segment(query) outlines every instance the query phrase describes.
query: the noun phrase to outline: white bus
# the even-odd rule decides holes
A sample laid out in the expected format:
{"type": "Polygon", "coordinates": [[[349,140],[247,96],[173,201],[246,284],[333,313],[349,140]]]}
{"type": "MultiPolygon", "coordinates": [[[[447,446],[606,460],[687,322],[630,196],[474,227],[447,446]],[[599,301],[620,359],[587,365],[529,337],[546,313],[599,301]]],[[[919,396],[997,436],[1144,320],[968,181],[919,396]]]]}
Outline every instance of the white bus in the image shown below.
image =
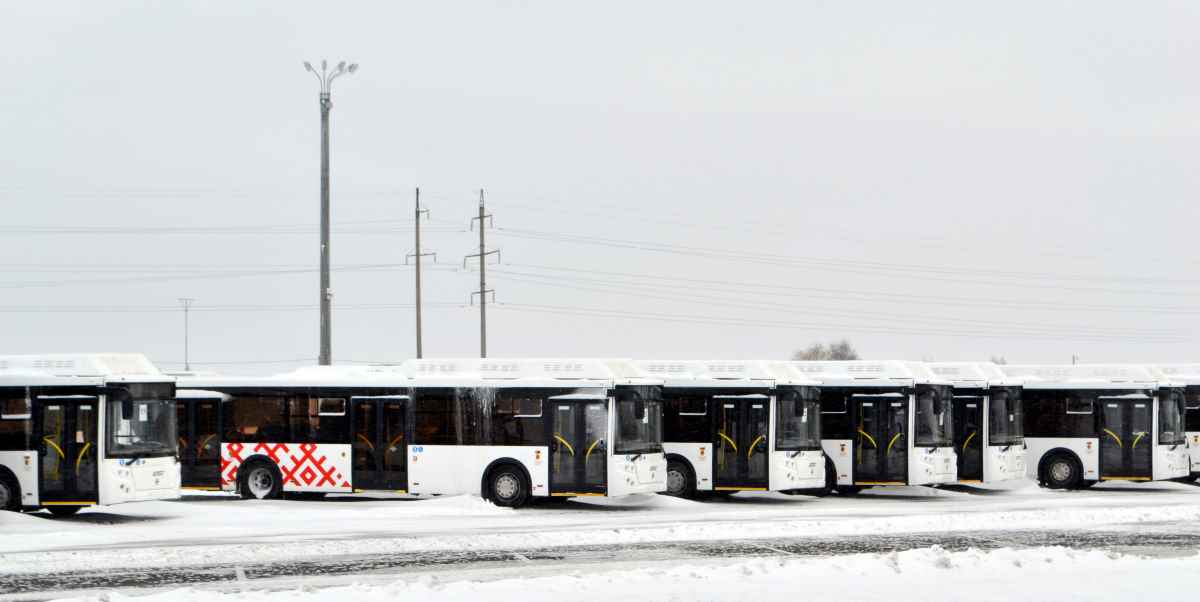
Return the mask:
{"type": "Polygon", "coordinates": [[[928,365],[934,374],[951,382],[953,386],[953,440],[958,459],[958,482],[965,484],[980,484],[1026,478],[1021,379],[1005,376],[995,364],[980,362],[933,362],[928,365]]]}
{"type": "Polygon", "coordinates": [[[933,375],[926,366],[917,362],[891,361],[799,361],[793,363],[802,374],[819,382],[822,442],[827,461],[826,491],[833,490],[846,494],[856,493],[865,487],[884,485],[929,485],[957,482],[957,464],[952,432],[952,392],[950,383],[933,375]]]}
{"type": "Polygon", "coordinates": [[[1028,450],[1027,473],[1045,487],[1060,489],[1086,488],[1102,480],[1141,481],[1180,479],[1189,475],[1189,463],[1182,423],[1184,408],[1182,389],[1173,383],[1160,381],[1145,367],[1129,365],[1008,365],[999,367],[1006,375],[1024,379],[1023,398],[1025,413],[1025,439],[1028,450]]]}
{"type": "Polygon", "coordinates": [[[663,445],[667,459],[667,495],[689,498],[705,492],[732,493],[742,491],[788,491],[823,488],[825,481],[825,464],[821,443],[817,382],[800,375],[786,362],[732,361],[636,361],[637,366],[652,376],[663,379],[663,445]]]}
{"type": "Polygon", "coordinates": [[[0,510],[29,511],[43,508],[58,516],[71,516],[84,507],[140,501],[174,499],[180,496],[180,467],[175,455],[174,379],[163,375],[142,354],[106,354],[0,356],[0,510]]]}
{"type": "Polygon", "coordinates": [[[1150,370],[1158,377],[1184,385],[1185,405],[1184,426],[1185,438],[1190,457],[1190,477],[1194,480],[1200,480],[1200,364],[1160,364],[1149,366],[1150,370]]]}
{"type": "Polygon", "coordinates": [[[551,497],[612,496],[665,491],[667,466],[662,444],[661,380],[651,379],[626,360],[568,359],[421,359],[405,362],[402,370],[412,382],[416,424],[410,456],[410,490],[437,493],[478,493],[500,506],[519,506],[531,501],[551,497]]]}
{"type": "Polygon", "coordinates": [[[666,468],[661,446],[661,412],[657,382],[639,377],[628,363],[617,360],[506,360],[448,359],[414,360],[399,366],[315,367],[268,378],[181,377],[180,382],[181,451],[186,486],[235,491],[248,498],[277,498],[287,493],[314,494],[387,491],[417,496],[476,494],[508,507],[550,497],[655,493],[665,488],[666,468]]]}

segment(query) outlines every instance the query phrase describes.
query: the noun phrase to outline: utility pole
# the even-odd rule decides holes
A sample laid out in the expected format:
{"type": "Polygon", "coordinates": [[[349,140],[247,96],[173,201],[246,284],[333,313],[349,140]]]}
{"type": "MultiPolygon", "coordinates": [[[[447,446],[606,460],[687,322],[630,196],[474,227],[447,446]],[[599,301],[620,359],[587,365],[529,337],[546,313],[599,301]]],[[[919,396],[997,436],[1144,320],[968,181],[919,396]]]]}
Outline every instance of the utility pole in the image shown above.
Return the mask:
{"type": "Polygon", "coordinates": [[[415,266],[415,305],[416,327],[416,358],[422,358],[423,354],[422,347],[422,312],[421,275],[421,257],[426,256],[433,256],[436,262],[436,253],[423,253],[421,249],[421,230],[420,226],[422,213],[429,219],[429,209],[421,209],[419,186],[415,191],[415,252],[406,256],[406,263],[408,258],[414,258],[415,266]]]}
{"type": "Polygon", "coordinates": [[[196,299],[193,298],[179,298],[178,300],[181,304],[183,309],[184,323],[184,355],[185,371],[190,372],[189,339],[189,314],[190,308],[196,299]]]}
{"type": "Polygon", "coordinates": [[[354,73],[358,68],[357,63],[347,65],[346,61],[341,62],[330,72],[326,61],[322,59],[320,73],[308,61],[304,62],[305,69],[316,76],[320,85],[319,100],[321,119],[320,165],[321,229],[320,268],[320,340],[319,365],[330,365],[332,361],[331,334],[331,314],[332,292],[330,278],[330,189],[329,166],[329,119],[331,107],[331,88],[333,80],[342,75],[354,73]]]}
{"type": "Polygon", "coordinates": [[[479,261],[479,290],[472,293],[472,300],[477,293],[480,300],[480,358],[487,358],[486,319],[487,294],[491,292],[494,296],[494,291],[487,288],[486,279],[486,259],[488,255],[496,254],[499,259],[499,250],[487,250],[485,236],[485,219],[489,228],[492,224],[492,215],[485,212],[484,190],[480,189],[478,216],[471,219],[471,228],[474,228],[475,222],[479,222],[479,251],[475,254],[467,255],[464,259],[464,268],[469,258],[478,257],[479,261]]]}

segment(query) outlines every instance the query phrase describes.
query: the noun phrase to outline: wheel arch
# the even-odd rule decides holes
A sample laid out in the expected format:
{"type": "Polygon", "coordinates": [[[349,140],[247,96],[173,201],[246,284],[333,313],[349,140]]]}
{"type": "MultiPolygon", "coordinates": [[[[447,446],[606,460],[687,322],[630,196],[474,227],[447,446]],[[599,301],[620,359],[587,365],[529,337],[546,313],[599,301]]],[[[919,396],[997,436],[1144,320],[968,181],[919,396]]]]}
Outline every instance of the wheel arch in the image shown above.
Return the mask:
{"type": "Polygon", "coordinates": [[[675,453],[665,453],[665,459],[668,463],[672,461],[677,461],[683,464],[690,472],[695,480],[696,471],[695,467],[690,460],[682,455],[675,453]]]}
{"type": "Polygon", "coordinates": [[[482,499],[491,501],[489,482],[489,477],[494,469],[500,466],[507,465],[512,465],[521,471],[530,488],[529,496],[533,498],[532,483],[532,479],[529,471],[522,461],[508,456],[492,460],[483,470],[480,475],[480,494],[482,499]]]}

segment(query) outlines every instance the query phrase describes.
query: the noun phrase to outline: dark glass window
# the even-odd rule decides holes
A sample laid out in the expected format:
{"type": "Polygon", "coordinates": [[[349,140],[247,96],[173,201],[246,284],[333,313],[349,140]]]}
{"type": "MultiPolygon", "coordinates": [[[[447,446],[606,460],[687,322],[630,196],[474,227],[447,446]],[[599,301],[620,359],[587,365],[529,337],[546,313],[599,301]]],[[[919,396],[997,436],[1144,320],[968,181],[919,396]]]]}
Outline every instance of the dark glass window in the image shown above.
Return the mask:
{"type": "Polygon", "coordinates": [[[1185,391],[1185,407],[1186,407],[1184,420],[1185,424],[1185,431],[1192,432],[1200,431],[1200,386],[1188,386],[1185,391]]]}
{"type": "Polygon", "coordinates": [[[1021,391],[1020,387],[994,387],[989,390],[989,444],[997,446],[1003,446],[1020,444],[1023,440],[1023,419],[1022,412],[1021,391]]]}
{"type": "Polygon", "coordinates": [[[812,387],[780,389],[777,395],[776,424],[776,449],[789,451],[806,449],[813,450],[820,449],[821,439],[821,420],[818,389],[812,387]]]}
{"type": "Polygon", "coordinates": [[[708,411],[710,395],[690,393],[665,388],[662,393],[663,411],[663,433],[664,441],[683,443],[696,443],[709,441],[711,437],[708,411]]]}
{"type": "Polygon", "coordinates": [[[1094,437],[1097,431],[1094,411],[1096,392],[1092,391],[1041,389],[1025,389],[1022,393],[1022,400],[1024,411],[1024,434],[1028,437],[1094,437]]]}
{"type": "Polygon", "coordinates": [[[304,443],[346,443],[348,439],[347,434],[346,399],[342,398],[321,398],[305,395],[289,398],[289,419],[291,427],[291,438],[289,442],[304,443]]]}
{"type": "Polygon", "coordinates": [[[915,445],[930,447],[945,447],[953,445],[952,432],[952,418],[951,387],[944,385],[918,385],[917,389],[916,412],[915,416],[916,428],[915,445]]]}
{"type": "Polygon", "coordinates": [[[1159,416],[1159,445],[1175,445],[1185,443],[1183,420],[1185,409],[1185,398],[1184,393],[1180,388],[1160,391],[1159,416]]]}
{"type": "Polygon", "coordinates": [[[546,444],[545,421],[542,415],[544,399],[543,394],[534,392],[508,391],[501,389],[496,392],[495,403],[495,413],[492,419],[492,443],[496,445],[542,445],[546,444]]]}
{"type": "Polygon", "coordinates": [[[9,451],[21,451],[30,449],[30,441],[32,425],[31,414],[25,388],[0,390],[0,450],[9,451]]]}
{"type": "Polygon", "coordinates": [[[285,398],[249,396],[235,396],[233,400],[225,404],[224,436],[223,440],[227,442],[285,442],[289,438],[285,415],[285,398]]]}
{"type": "Polygon", "coordinates": [[[451,390],[417,390],[414,395],[415,421],[414,443],[420,445],[454,445],[460,442],[459,431],[459,421],[455,411],[455,392],[451,390]]]}
{"type": "Polygon", "coordinates": [[[616,444],[613,452],[618,454],[661,453],[663,437],[661,401],[654,399],[645,399],[639,393],[631,391],[623,391],[618,394],[616,405],[616,444]]]}

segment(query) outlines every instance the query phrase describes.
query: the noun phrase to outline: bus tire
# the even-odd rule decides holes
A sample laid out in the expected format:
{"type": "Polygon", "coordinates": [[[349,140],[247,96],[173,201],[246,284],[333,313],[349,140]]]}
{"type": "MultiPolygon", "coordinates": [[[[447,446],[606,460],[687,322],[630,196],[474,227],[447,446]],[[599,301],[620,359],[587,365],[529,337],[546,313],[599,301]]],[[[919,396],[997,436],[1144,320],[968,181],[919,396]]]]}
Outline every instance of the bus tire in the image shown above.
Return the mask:
{"type": "Polygon", "coordinates": [[[494,466],[489,472],[487,479],[487,498],[496,506],[517,508],[526,504],[530,495],[530,487],[529,480],[522,469],[515,464],[505,463],[494,466]]]}
{"type": "Polygon", "coordinates": [[[1039,473],[1039,480],[1043,486],[1052,489],[1078,489],[1082,475],[1082,466],[1075,456],[1066,452],[1058,452],[1048,456],[1042,461],[1039,473]]]}
{"type": "Polygon", "coordinates": [[[0,470],[0,511],[21,511],[22,507],[21,502],[21,493],[18,481],[6,470],[0,470]]]}
{"type": "Polygon", "coordinates": [[[238,471],[238,490],[243,499],[280,499],[282,492],[282,479],[278,469],[273,463],[263,460],[250,460],[242,465],[238,471]]]}
{"type": "Polygon", "coordinates": [[[817,495],[820,497],[825,497],[833,493],[837,487],[837,470],[831,458],[825,457],[825,485],[819,489],[817,495]]]}
{"type": "Polygon", "coordinates": [[[667,490],[662,493],[669,496],[690,499],[695,497],[696,487],[694,472],[686,461],[670,457],[668,461],[667,480],[667,490]]]}
{"type": "Polygon", "coordinates": [[[72,516],[78,513],[82,508],[82,506],[65,506],[56,505],[45,507],[53,516],[63,518],[72,516]]]}

